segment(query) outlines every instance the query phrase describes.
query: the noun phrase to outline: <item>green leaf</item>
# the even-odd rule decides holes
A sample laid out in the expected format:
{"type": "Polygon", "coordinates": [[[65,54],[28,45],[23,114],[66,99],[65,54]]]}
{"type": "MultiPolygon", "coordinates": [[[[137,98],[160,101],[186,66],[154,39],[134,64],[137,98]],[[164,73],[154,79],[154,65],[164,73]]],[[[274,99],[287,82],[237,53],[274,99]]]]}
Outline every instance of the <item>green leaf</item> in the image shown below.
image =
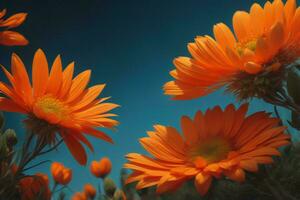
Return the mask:
{"type": "Polygon", "coordinates": [[[0,133],[2,129],[3,129],[5,121],[4,116],[2,112],[0,112],[0,133]]]}

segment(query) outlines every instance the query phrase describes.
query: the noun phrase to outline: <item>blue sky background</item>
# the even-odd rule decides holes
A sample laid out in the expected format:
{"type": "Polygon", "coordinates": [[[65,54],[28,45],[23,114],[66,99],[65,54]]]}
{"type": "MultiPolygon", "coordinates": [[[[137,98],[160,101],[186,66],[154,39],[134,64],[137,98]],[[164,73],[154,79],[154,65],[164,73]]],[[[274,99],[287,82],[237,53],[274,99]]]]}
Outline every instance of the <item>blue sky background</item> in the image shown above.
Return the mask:
{"type": "MultiPolygon", "coordinates": [[[[0,8],[8,8],[8,15],[21,11],[29,13],[25,23],[18,30],[29,39],[30,43],[27,47],[0,47],[0,63],[8,67],[10,63],[10,56],[12,52],[17,52],[30,70],[34,52],[39,48],[43,48],[51,64],[57,54],[61,54],[64,66],[75,60],[77,73],[89,68],[92,69],[91,85],[105,82],[107,85],[102,96],[112,96],[111,101],[121,105],[121,108],[115,109],[115,113],[119,115],[118,119],[121,123],[116,132],[107,131],[115,141],[114,145],[89,137],[95,148],[95,153],[89,152],[89,162],[107,155],[113,162],[112,178],[118,183],[120,169],[125,161],[124,155],[130,152],[145,152],[139,144],[138,139],[145,136],[147,130],[151,130],[154,124],[172,125],[178,128],[181,115],[193,116],[198,109],[203,110],[218,105],[225,106],[230,103],[236,103],[234,98],[219,91],[200,99],[185,101],[172,101],[168,96],[164,96],[162,90],[163,84],[171,79],[168,72],[173,68],[172,61],[174,57],[188,55],[186,46],[196,35],[212,34],[212,27],[215,23],[224,22],[231,25],[231,19],[235,10],[248,10],[254,1],[250,0],[184,0],[163,1],[159,0],[91,0],[87,1],[81,0],[49,0],[37,1],[8,0],[1,1],[0,8]]],[[[97,184],[98,180],[89,173],[88,167],[79,166],[62,144],[58,151],[47,154],[44,159],[62,162],[73,169],[74,177],[69,187],[76,191],[81,190],[84,183],[90,183],[97,184]]],[[[7,121],[6,127],[16,129],[19,135],[23,134],[21,115],[6,113],[7,121]]],[[[249,113],[265,109],[272,110],[272,106],[256,100],[251,103],[251,109],[249,113]]],[[[44,172],[49,173],[49,163],[35,169],[44,172]]],[[[283,117],[289,113],[283,111],[283,117]]],[[[0,75],[2,81],[3,77],[2,71],[0,75]]]]}

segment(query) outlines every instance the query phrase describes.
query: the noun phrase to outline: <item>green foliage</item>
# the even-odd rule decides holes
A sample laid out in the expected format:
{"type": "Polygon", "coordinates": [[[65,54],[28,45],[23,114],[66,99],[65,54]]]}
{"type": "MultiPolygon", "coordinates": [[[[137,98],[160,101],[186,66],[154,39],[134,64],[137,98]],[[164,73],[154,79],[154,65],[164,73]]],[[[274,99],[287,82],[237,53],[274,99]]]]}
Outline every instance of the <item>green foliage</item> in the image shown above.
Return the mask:
{"type": "Polygon", "coordinates": [[[17,144],[17,140],[18,142],[16,132],[12,129],[7,129],[4,133],[3,135],[5,138],[8,146],[11,147],[17,144]]]}
{"type": "Polygon", "coordinates": [[[300,77],[298,73],[294,70],[290,70],[288,74],[287,81],[287,89],[289,94],[293,99],[296,104],[300,105],[300,77]]]}
{"type": "Polygon", "coordinates": [[[115,192],[117,188],[117,187],[113,180],[109,178],[105,178],[103,182],[103,185],[105,193],[107,196],[112,198],[113,197],[115,192]]]}
{"type": "Polygon", "coordinates": [[[4,116],[2,112],[0,112],[0,134],[4,126],[5,121],[4,116]]]}

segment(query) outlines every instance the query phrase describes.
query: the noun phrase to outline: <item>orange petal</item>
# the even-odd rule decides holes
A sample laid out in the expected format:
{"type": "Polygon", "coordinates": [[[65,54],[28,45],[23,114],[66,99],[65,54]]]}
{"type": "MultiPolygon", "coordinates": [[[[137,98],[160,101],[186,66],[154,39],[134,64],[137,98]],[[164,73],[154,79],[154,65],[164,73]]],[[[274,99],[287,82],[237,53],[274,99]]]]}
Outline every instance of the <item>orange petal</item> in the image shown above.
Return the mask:
{"type": "Polygon", "coordinates": [[[251,28],[247,25],[250,23],[250,17],[248,13],[243,11],[236,11],[233,17],[233,25],[234,31],[238,40],[238,41],[242,41],[247,37],[249,33],[249,28],[251,28]]]}
{"type": "Polygon", "coordinates": [[[79,96],[80,96],[86,87],[90,79],[91,71],[92,70],[87,70],[81,73],[73,79],[71,88],[70,89],[69,95],[67,99],[67,102],[70,102],[74,100],[79,96]]]}
{"type": "Polygon", "coordinates": [[[186,141],[187,144],[192,144],[196,142],[197,142],[198,138],[198,134],[195,126],[194,125],[193,121],[188,117],[187,116],[183,116],[181,119],[181,125],[186,141]]]}
{"type": "Polygon", "coordinates": [[[208,191],[210,187],[212,181],[212,177],[209,175],[202,173],[200,173],[196,176],[195,181],[195,186],[197,190],[200,194],[202,196],[204,196],[208,191]]]}
{"type": "Polygon", "coordinates": [[[245,62],[244,68],[247,73],[251,74],[255,74],[259,73],[262,69],[262,66],[259,64],[252,62],[247,62],[246,64],[245,62]]]}
{"type": "Polygon", "coordinates": [[[63,133],[59,133],[61,134],[63,139],[74,158],[75,158],[80,165],[86,165],[87,161],[87,156],[85,151],[83,147],[78,140],[74,138],[75,137],[69,134],[63,133]]]}
{"type": "Polygon", "coordinates": [[[232,49],[233,49],[236,42],[236,40],[233,34],[229,28],[225,24],[221,23],[215,25],[213,29],[215,37],[217,41],[222,47],[225,51],[227,46],[232,49]]]}
{"type": "Polygon", "coordinates": [[[41,49],[38,49],[35,54],[34,57],[32,67],[32,75],[33,89],[34,95],[35,97],[39,97],[44,94],[45,91],[47,86],[48,80],[48,63],[46,57],[44,53],[41,49]]]}
{"type": "Polygon", "coordinates": [[[0,23],[0,27],[4,27],[8,28],[8,29],[17,27],[21,25],[25,20],[27,16],[27,13],[19,13],[12,15],[12,16],[5,20],[0,23]]]}
{"type": "Polygon", "coordinates": [[[224,174],[232,180],[235,181],[239,182],[243,182],[245,179],[245,173],[242,169],[238,168],[237,169],[228,171],[224,173],[224,174]]]}
{"type": "Polygon", "coordinates": [[[20,96],[24,98],[29,105],[31,104],[32,100],[32,91],[31,84],[29,80],[28,74],[24,65],[22,61],[17,55],[13,53],[12,57],[11,62],[12,73],[15,79],[15,81],[16,87],[21,89],[21,93],[20,96]]]}
{"type": "Polygon", "coordinates": [[[9,99],[2,97],[0,97],[0,110],[3,111],[12,112],[16,112],[20,113],[27,114],[27,111],[25,109],[18,105],[13,101],[9,99]]]}
{"type": "Polygon", "coordinates": [[[82,128],[82,131],[85,133],[90,135],[101,139],[110,143],[113,143],[113,140],[110,138],[112,137],[110,137],[103,132],[89,127],[86,127],[82,128]]]}
{"type": "Polygon", "coordinates": [[[62,65],[60,56],[58,55],[55,59],[52,66],[50,73],[49,78],[47,89],[47,92],[52,93],[50,94],[56,95],[60,88],[62,83],[62,75],[63,77],[62,70],[62,65]]]}
{"type": "Polygon", "coordinates": [[[12,46],[24,46],[28,44],[28,41],[24,36],[17,32],[11,31],[2,31],[4,32],[0,32],[0,43],[1,45],[12,46]]]}
{"type": "Polygon", "coordinates": [[[60,98],[62,98],[67,94],[68,94],[72,84],[72,79],[74,71],[74,62],[73,62],[69,64],[63,72],[63,76],[62,85],[60,91],[60,95],[59,93],[60,98]]]}

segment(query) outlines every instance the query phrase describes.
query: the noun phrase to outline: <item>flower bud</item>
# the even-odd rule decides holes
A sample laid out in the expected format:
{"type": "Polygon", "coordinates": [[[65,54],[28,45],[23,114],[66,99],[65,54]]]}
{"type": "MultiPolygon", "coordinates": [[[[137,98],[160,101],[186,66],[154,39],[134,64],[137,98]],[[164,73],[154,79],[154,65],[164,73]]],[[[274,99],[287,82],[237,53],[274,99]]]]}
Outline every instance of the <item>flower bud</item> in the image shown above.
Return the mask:
{"type": "Polygon", "coordinates": [[[8,149],[6,139],[4,135],[0,135],[0,157],[6,157],[8,152],[8,149]]]}
{"type": "Polygon", "coordinates": [[[84,192],[86,195],[88,197],[92,199],[94,199],[96,195],[96,190],[93,185],[89,184],[85,184],[84,188],[84,192]]]}
{"type": "Polygon", "coordinates": [[[105,157],[98,162],[96,161],[92,161],[90,166],[90,170],[93,175],[97,177],[105,178],[111,171],[112,167],[112,164],[109,158],[105,157]]]}
{"type": "Polygon", "coordinates": [[[54,180],[57,184],[66,185],[71,181],[72,177],[72,170],[68,168],[67,168],[62,164],[57,162],[53,162],[51,166],[51,173],[54,180]]]}
{"type": "Polygon", "coordinates": [[[110,197],[114,197],[113,196],[117,188],[116,185],[113,180],[109,178],[105,178],[104,181],[104,190],[106,195],[110,197]]]}
{"type": "Polygon", "coordinates": [[[126,200],[126,198],[125,193],[121,190],[119,189],[115,191],[113,198],[113,200],[126,200]]]}
{"type": "Polygon", "coordinates": [[[10,148],[11,147],[17,144],[17,140],[18,142],[16,132],[12,129],[7,129],[4,133],[4,135],[6,139],[7,144],[10,148]]]}
{"type": "Polygon", "coordinates": [[[72,197],[71,200],[88,200],[88,198],[84,193],[80,192],[76,192],[72,197]]]}

